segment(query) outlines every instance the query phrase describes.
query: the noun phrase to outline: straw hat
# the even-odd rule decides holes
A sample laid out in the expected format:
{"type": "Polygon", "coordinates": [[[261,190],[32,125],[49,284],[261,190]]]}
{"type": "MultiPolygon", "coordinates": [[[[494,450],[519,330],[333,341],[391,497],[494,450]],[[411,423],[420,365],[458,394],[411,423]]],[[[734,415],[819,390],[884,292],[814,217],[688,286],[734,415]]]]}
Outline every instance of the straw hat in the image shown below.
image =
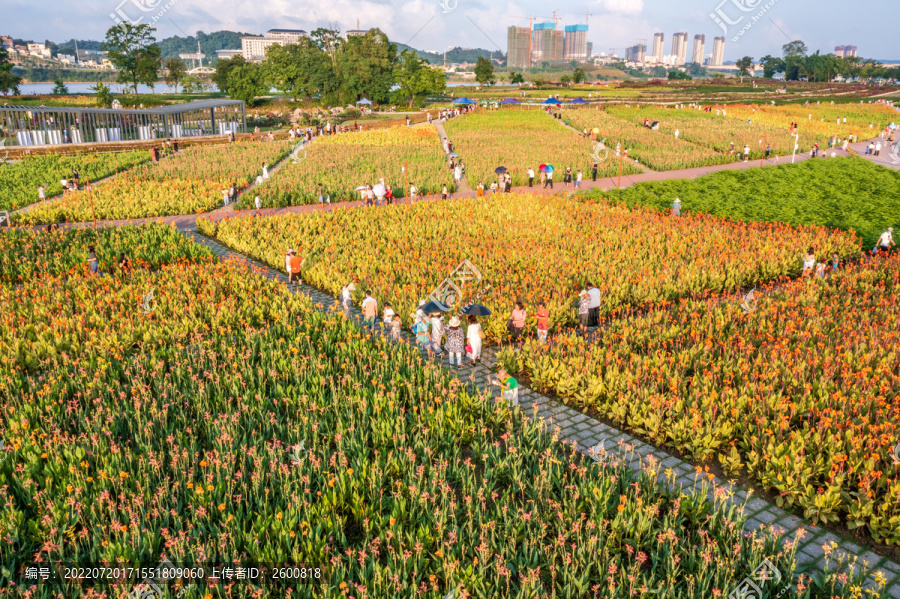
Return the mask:
{"type": "Polygon", "coordinates": [[[349,291],[354,291],[357,289],[354,283],[352,281],[347,287],[349,291]]]}
{"type": "Polygon", "coordinates": [[[451,327],[456,327],[460,326],[460,322],[459,317],[456,316],[452,317],[449,323],[450,328],[451,327]]]}

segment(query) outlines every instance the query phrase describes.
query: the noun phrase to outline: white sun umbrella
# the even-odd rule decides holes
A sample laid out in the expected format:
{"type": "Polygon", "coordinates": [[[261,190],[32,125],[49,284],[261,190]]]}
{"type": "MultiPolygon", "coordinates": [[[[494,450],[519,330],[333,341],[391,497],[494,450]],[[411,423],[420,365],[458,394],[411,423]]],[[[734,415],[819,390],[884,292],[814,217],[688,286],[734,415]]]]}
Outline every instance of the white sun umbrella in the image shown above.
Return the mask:
{"type": "Polygon", "coordinates": [[[381,183],[377,184],[373,186],[373,191],[375,195],[379,197],[383,197],[385,195],[386,191],[385,186],[381,183]]]}

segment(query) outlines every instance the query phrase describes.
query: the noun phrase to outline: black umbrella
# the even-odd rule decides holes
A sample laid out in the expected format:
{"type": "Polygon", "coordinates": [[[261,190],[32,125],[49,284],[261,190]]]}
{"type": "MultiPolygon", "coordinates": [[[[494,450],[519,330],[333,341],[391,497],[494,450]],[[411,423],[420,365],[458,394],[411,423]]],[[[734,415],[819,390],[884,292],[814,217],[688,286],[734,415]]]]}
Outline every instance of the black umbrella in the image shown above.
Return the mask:
{"type": "Polygon", "coordinates": [[[451,309],[448,306],[441,302],[434,300],[429,302],[422,306],[421,310],[426,314],[431,314],[439,312],[447,312],[451,309]]]}
{"type": "Polygon", "coordinates": [[[495,169],[495,173],[498,174],[504,173],[507,172],[508,169],[507,168],[503,166],[500,166],[495,169]]]}
{"type": "Polygon", "coordinates": [[[467,315],[480,316],[488,316],[493,313],[486,307],[482,305],[476,304],[470,304],[465,307],[461,310],[461,314],[467,315]]]}

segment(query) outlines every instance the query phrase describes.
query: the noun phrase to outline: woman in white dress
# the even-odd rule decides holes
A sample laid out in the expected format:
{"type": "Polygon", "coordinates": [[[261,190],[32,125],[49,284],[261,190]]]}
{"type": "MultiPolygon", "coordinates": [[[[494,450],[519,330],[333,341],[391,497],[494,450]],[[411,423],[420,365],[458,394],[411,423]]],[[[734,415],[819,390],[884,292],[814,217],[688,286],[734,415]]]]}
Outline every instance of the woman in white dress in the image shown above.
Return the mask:
{"type": "Polygon", "coordinates": [[[482,347],[482,341],[484,334],[481,327],[475,316],[469,315],[467,318],[467,326],[466,335],[468,344],[471,348],[471,353],[467,355],[472,361],[473,365],[480,360],[482,347]]]}

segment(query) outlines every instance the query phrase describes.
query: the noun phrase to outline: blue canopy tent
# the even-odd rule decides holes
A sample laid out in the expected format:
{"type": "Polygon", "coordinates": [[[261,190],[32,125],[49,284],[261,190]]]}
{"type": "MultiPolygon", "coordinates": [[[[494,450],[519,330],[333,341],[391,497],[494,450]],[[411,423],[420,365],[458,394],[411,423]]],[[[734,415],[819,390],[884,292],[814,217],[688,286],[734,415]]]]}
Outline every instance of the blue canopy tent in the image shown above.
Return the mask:
{"type": "Polygon", "coordinates": [[[356,103],[358,105],[362,104],[367,105],[371,105],[372,103],[371,101],[365,98],[364,98],[356,103]]]}
{"type": "Polygon", "coordinates": [[[476,104],[476,101],[466,98],[458,98],[451,103],[454,104],[476,104]]]}
{"type": "Polygon", "coordinates": [[[562,103],[558,100],[553,98],[548,98],[548,99],[541,103],[544,104],[551,104],[558,105],[562,103]]]}
{"type": "Polygon", "coordinates": [[[500,103],[503,104],[520,104],[520,103],[517,99],[510,97],[508,97],[503,99],[500,103]]]}
{"type": "Polygon", "coordinates": [[[579,97],[565,103],[567,104],[584,105],[590,103],[579,97]]]}

